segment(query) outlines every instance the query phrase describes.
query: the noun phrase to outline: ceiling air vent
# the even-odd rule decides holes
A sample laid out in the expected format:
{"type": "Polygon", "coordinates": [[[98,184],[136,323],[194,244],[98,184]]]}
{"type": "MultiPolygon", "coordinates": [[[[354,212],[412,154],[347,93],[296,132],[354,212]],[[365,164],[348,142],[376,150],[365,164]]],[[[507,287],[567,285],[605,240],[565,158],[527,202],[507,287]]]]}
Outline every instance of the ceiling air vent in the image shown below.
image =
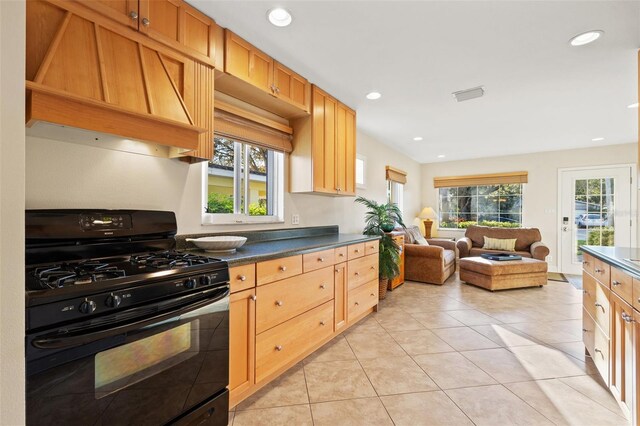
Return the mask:
{"type": "Polygon", "coordinates": [[[473,99],[482,97],[484,95],[485,91],[483,86],[473,88],[454,92],[452,94],[458,102],[461,102],[473,99]]]}

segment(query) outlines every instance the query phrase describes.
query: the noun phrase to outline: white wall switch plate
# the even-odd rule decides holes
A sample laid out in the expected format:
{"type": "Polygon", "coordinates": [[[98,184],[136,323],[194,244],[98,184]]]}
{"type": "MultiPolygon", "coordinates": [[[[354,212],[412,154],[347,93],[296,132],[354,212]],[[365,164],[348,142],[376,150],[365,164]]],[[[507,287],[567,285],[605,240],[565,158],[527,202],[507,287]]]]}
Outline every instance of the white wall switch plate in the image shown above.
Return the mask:
{"type": "Polygon", "coordinates": [[[293,214],[292,217],[291,221],[292,225],[298,225],[300,222],[300,216],[297,214],[293,214]]]}

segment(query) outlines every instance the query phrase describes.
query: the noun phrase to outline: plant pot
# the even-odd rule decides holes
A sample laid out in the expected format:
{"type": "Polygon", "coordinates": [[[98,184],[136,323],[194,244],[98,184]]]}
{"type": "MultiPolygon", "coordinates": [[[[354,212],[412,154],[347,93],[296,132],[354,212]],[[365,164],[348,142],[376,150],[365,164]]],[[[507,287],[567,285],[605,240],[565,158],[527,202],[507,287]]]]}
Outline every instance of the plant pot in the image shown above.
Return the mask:
{"type": "Polygon", "coordinates": [[[392,223],[384,223],[380,225],[382,230],[385,232],[389,232],[393,231],[394,227],[394,224],[392,223]]]}
{"type": "Polygon", "coordinates": [[[380,278],[379,281],[379,300],[382,300],[386,298],[388,283],[389,280],[386,278],[380,278]]]}

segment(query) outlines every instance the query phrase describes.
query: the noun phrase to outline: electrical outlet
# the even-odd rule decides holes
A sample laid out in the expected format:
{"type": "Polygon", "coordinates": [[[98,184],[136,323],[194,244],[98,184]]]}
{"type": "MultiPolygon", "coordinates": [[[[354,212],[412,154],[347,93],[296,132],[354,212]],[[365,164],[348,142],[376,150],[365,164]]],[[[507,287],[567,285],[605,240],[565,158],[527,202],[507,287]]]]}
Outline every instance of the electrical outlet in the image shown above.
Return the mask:
{"type": "Polygon", "coordinates": [[[293,214],[292,217],[291,221],[292,225],[298,225],[300,222],[300,216],[297,214],[293,214]]]}

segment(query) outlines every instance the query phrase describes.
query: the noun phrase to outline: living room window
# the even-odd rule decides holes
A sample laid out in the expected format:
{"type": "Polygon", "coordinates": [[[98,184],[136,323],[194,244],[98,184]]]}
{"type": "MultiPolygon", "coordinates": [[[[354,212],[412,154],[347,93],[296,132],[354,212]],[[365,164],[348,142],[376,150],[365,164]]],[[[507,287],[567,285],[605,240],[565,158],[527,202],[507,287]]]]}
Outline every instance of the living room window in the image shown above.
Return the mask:
{"type": "Polygon", "coordinates": [[[523,202],[522,191],[523,185],[519,183],[504,184],[446,187],[439,187],[439,227],[443,229],[462,229],[475,224],[488,226],[511,227],[520,227],[522,223],[522,210],[523,202]]]}
{"type": "Polygon", "coordinates": [[[282,197],[284,186],[283,171],[284,153],[267,148],[216,135],[214,142],[214,156],[207,165],[206,182],[206,215],[209,223],[245,223],[282,221],[282,197]]]}

